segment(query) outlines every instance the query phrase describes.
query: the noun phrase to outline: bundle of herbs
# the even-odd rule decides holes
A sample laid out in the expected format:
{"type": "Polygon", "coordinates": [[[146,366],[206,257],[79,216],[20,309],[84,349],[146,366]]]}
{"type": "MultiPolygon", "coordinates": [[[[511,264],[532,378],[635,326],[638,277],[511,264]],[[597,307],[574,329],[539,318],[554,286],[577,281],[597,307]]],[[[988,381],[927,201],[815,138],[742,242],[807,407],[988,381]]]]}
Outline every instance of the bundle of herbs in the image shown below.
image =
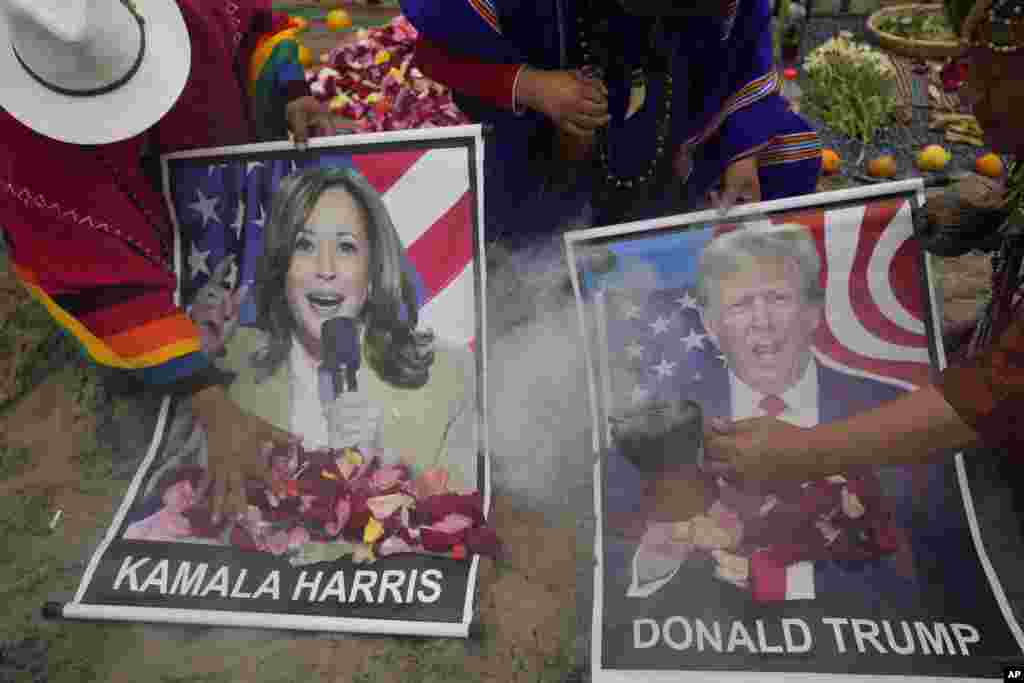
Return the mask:
{"type": "Polygon", "coordinates": [[[806,77],[801,106],[835,131],[865,144],[871,143],[878,131],[892,122],[897,108],[892,65],[884,55],[867,46],[853,42],[843,33],[813,51],[804,62],[806,77]]]}
{"type": "Polygon", "coordinates": [[[906,38],[936,41],[955,40],[956,36],[942,12],[937,10],[933,12],[920,12],[884,17],[879,20],[878,29],[887,33],[906,38]]]}

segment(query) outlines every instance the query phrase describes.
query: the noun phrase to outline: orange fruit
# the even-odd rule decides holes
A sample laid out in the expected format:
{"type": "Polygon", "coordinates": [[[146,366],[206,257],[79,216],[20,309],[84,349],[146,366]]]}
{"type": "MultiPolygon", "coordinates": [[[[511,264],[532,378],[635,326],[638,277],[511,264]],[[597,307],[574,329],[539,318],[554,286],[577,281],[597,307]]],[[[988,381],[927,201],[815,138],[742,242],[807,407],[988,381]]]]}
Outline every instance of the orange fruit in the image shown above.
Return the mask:
{"type": "Polygon", "coordinates": [[[840,156],[832,149],[826,148],[823,149],[821,154],[822,160],[822,166],[823,172],[827,175],[831,175],[839,171],[841,164],[840,156]]]}
{"type": "Polygon", "coordinates": [[[348,13],[341,9],[334,9],[327,13],[326,18],[326,24],[329,29],[333,31],[338,31],[346,29],[353,25],[352,20],[348,13]]]}
{"type": "Polygon", "coordinates": [[[289,16],[289,28],[295,28],[298,32],[302,32],[308,29],[309,22],[306,18],[299,16],[289,16]]]}
{"type": "Polygon", "coordinates": [[[299,45],[299,61],[302,66],[307,69],[312,67],[314,59],[313,54],[305,45],[299,45]]]}
{"type": "Polygon", "coordinates": [[[943,169],[948,163],[951,157],[950,153],[941,145],[929,145],[922,149],[917,158],[917,165],[920,170],[925,171],[938,171],[943,169]]]}
{"type": "Polygon", "coordinates": [[[991,152],[977,158],[975,168],[978,173],[993,178],[998,178],[1002,176],[1004,172],[1004,165],[1000,156],[991,152]]]}
{"type": "Polygon", "coordinates": [[[875,158],[869,162],[867,167],[868,175],[877,178],[890,178],[896,175],[897,169],[896,161],[893,155],[887,154],[875,158]]]}

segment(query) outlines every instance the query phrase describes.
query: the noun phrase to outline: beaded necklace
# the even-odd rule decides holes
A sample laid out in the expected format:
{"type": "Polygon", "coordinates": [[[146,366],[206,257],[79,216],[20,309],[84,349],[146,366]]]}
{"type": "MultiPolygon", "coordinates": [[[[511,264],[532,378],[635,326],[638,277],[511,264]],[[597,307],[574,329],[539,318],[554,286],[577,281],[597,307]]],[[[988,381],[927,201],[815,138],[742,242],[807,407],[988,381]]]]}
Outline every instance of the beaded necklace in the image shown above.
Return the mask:
{"type": "MultiPolygon", "coordinates": [[[[599,157],[607,185],[619,189],[624,188],[628,189],[648,183],[654,178],[665,155],[667,138],[671,122],[673,94],[673,78],[669,68],[664,75],[665,85],[661,116],[656,129],[656,151],[646,170],[639,175],[631,178],[619,177],[611,171],[608,135],[608,127],[601,129],[598,134],[598,143],[599,157]]],[[[608,54],[602,55],[603,59],[595,55],[592,48],[600,43],[590,30],[592,24],[597,22],[598,14],[592,1],[581,3],[581,10],[577,18],[578,41],[582,57],[583,71],[598,77],[608,72],[610,64],[616,57],[608,54]]],[[[609,23],[604,20],[603,24],[607,27],[609,23]]]]}
{"type": "Polygon", "coordinates": [[[1020,0],[995,0],[989,9],[987,15],[987,21],[982,21],[974,32],[977,38],[968,43],[973,47],[987,47],[997,52],[1004,53],[1019,52],[1024,46],[1024,3],[1020,0]]]}

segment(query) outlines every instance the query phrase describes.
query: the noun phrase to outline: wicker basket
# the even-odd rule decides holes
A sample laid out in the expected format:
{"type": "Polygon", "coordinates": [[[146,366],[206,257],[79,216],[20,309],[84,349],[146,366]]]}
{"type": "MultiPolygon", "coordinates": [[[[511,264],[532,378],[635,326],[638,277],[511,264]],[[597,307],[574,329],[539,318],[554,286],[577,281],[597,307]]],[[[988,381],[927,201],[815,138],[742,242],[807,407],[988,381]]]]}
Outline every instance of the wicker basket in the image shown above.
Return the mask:
{"type": "Polygon", "coordinates": [[[870,15],[867,21],[867,29],[878,41],[883,49],[894,54],[917,59],[942,59],[959,56],[965,51],[963,47],[958,41],[937,41],[910,39],[881,31],[878,27],[880,21],[890,16],[924,12],[943,12],[942,4],[905,4],[883,8],[870,15]]]}

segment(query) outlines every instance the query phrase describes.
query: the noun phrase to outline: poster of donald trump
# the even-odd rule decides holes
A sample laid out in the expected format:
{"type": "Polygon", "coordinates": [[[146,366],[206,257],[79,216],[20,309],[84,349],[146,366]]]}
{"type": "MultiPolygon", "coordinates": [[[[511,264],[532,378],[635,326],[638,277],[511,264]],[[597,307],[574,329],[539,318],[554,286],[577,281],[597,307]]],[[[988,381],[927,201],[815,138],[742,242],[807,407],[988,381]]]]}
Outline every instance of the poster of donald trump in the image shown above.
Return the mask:
{"type": "Polygon", "coordinates": [[[837,421],[893,400],[922,386],[945,362],[928,259],[912,236],[924,188],[917,180],[738,207],[724,216],[715,211],[568,233],[566,245],[589,362],[595,453],[596,554],[591,664],[595,681],[683,681],[717,672],[745,680],[788,679],[795,674],[979,677],[1002,672],[997,662],[1021,656],[1024,638],[986,551],[974,509],[961,454],[929,465],[860,467],[801,482],[752,481],[712,466],[703,439],[709,424],[768,417],[802,428],[837,421]]]}

